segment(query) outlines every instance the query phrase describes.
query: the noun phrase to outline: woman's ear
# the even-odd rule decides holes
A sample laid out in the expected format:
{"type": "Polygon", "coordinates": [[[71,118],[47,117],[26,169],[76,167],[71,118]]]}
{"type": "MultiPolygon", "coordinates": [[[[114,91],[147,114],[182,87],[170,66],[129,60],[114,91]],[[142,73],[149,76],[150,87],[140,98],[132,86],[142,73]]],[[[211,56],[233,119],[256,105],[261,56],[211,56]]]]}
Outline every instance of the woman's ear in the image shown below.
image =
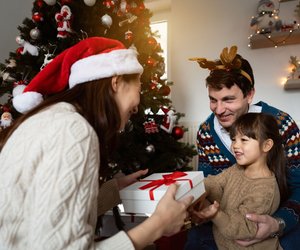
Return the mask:
{"type": "Polygon", "coordinates": [[[113,91],[116,92],[118,87],[118,76],[113,76],[111,82],[113,91]]]}
{"type": "Polygon", "coordinates": [[[263,151],[266,152],[271,151],[269,150],[273,147],[274,143],[272,139],[268,139],[264,141],[263,146],[263,151]]]}

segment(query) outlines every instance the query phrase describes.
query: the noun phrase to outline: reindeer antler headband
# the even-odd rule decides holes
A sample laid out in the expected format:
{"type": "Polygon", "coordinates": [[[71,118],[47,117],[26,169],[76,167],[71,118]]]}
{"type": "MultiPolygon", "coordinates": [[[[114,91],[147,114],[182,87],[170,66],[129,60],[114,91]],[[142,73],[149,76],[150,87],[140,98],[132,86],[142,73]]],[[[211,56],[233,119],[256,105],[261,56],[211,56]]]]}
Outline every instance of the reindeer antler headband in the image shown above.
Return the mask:
{"type": "Polygon", "coordinates": [[[236,57],[237,53],[237,46],[232,46],[228,52],[228,47],[225,47],[220,55],[220,60],[222,64],[221,63],[220,65],[218,61],[209,61],[205,58],[190,58],[189,60],[198,62],[199,66],[202,68],[206,68],[212,71],[216,69],[222,69],[227,70],[236,69],[240,71],[240,74],[247,78],[250,82],[253,85],[252,80],[249,74],[243,70],[241,68],[242,63],[240,59],[241,58],[236,57]]]}

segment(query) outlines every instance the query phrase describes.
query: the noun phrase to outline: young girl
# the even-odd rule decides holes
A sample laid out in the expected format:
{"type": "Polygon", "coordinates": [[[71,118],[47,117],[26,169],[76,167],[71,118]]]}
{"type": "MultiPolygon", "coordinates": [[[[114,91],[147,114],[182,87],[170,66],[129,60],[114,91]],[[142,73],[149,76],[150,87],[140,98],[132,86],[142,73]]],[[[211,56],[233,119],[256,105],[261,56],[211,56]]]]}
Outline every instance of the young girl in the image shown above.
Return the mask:
{"type": "MultiPolygon", "coordinates": [[[[210,175],[205,179],[205,185],[207,193],[207,199],[211,205],[199,211],[194,211],[194,214],[203,220],[210,219],[213,223],[213,235],[218,249],[245,249],[236,243],[236,240],[246,240],[255,237],[257,230],[257,224],[246,219],[246,214],[252,212],[259,214],[271,214],[275,212],[281,202],[285,201],[288,196],[288,192],[285,173],[285,158],[277,123],[273,116],[263,113],[247,113],[236,120],[231,129],[230,134],[232,141],[231,149],[235,156],[237,163],[231,167],[219,174],[214,176],[210,175]]],[[[281,249],[277,237],[272,237],[251,246],[251,249],[281,249]]]]}

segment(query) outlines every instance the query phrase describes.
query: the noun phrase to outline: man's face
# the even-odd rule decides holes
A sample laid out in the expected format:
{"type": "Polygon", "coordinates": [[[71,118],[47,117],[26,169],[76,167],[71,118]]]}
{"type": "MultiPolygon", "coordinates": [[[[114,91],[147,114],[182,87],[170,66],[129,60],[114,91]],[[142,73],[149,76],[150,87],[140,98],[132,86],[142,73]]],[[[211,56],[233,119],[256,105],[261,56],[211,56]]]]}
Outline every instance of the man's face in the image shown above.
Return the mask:
{"type": "Polygon", "coordinates": [[[247,112],[249,104],[252,102],[254,91],[253,89],[245,98],[243,95],[242,90],[236,85],[234,85],[229,89],[225,87],[220,90],[215,89],[208,86],[208,91],[210,102],[210,109],[215,115],[218,120],[223,127],[228,130],[238,117],[247,112]]]}

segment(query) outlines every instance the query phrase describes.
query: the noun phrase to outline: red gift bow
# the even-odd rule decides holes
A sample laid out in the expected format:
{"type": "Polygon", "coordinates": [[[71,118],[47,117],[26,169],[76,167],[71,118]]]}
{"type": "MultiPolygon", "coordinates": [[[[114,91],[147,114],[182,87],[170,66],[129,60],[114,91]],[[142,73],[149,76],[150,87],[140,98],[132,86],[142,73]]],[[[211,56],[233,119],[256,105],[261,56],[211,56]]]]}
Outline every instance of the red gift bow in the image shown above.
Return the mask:
{"type": "MultiPolygon", "coordinates": [[[[176,179],[187,175],[186,173],[178,171],[176,171],[171,174],[167,174],[163,175],[163,179],[153,180],[139,180],[142,181],[149,181],[151,182],[141,187],[138,188],[142,190],[144,190],[153,187],[149,192],[150,200],[154,200],[154,196],[153,191],[157,188],[163,185],[169,185],[176,182],[176,179]]],[[[179,179],[189,181],[191,188],[193,188],[193,184],[191,180],[189,179],[179,179]]]]}

